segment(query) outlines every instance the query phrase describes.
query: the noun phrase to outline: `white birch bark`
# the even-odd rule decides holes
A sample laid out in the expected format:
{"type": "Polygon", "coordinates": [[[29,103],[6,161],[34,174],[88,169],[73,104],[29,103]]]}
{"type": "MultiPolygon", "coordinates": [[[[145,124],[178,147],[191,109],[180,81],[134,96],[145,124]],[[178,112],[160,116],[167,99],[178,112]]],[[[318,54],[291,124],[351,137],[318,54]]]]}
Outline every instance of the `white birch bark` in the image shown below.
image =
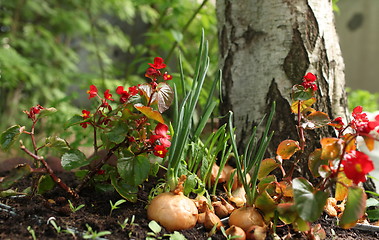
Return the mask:
{"type": "Polygon", "coordinates": [[[345,118],[347,113],[345,93],[344,66],[334,24],[334,19],[331,0],[217,0],[217,14],[219,22],[220,66],[223,71],[223,104],[220,112],[225,113],[229,110],[234,111],[234,122],[237,136],[242,144],[250,133],[253,126],[259,122],[264,114],[268,112],[272,101],[277,101],[277,110],[273,126],[280,141],[289,138],[297,138],[294,116],[289,113],[291,87],[295,84],[301,83],[302,78],[308,71],[317,75],[319,88],[316,108],[329,114],[333,118],[339,116],[345,118]]]}

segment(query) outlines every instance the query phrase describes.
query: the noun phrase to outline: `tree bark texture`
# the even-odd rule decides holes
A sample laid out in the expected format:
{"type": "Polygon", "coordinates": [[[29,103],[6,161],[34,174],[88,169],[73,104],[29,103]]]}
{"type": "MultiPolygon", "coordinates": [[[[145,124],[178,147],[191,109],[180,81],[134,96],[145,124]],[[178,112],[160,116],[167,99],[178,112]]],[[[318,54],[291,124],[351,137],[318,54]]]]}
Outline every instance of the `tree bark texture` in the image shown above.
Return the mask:
{"type": "MultiPolygon", "coordinates": [[[[223,72],[223,101],[220,112],[225,114],[231,109],[234,113],[234,122],[239,146],[243,146],[250,134],[252,129],[270,109],[272,101],[276,101],[277,107],[272,128],[275,132],[274,138],[271,142],[269,150],[270,156],[275,156],[276,147],[283,140],[288,138],[297,140],[296,120],[290,109],[290,96],[292,85],[301,83],[303,77],[307,72],[311,72],[317,76],[318,80],[317,102],[314,108],[327,113],[332,118],[340,116],[346,119],[347,115],[345,89],[344,67],[335,27],[331,0],[217,0],[217,15],[219,23],[220,67],[223,72]]],[[[334,134],[333,128],[322,128],[314,131],[307,131],[308,146],[317,145],[322,136],[334,134]]]]}

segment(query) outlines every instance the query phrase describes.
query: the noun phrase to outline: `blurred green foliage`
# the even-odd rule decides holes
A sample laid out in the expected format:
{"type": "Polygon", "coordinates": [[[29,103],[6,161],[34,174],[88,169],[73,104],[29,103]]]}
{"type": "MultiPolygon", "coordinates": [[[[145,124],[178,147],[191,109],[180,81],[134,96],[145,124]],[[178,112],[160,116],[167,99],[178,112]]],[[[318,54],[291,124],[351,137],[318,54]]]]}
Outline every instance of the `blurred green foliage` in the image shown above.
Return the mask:
{"type": "Polygon", "coordinates": [[[379,93],[372,93],[368,91],[359,89],[355,90],[349,88],[347,89],[348,99],[348,106],[350,113],[357,106],[362,106],[365,112],[374,112],[379,110],[379,93]]]}
{"type": "MultiPolygon", "coordinates": [[[[95,84],[101,89],[109,88],[113,94],[118,84],[127,87],[144,81],[143,75],[148,63],[157,55],[166,59],[173,74],[177,68],[177,53],[182,52],[185,75],[190,79],[193,74],[198,45],[202,27],[209,41],[211,61],[210,74],[214,73],[217,67],[217,28],[214,4],[208,1],[180,0],[157,1],[147,0],[48,0],[0,0],[0,130],[14,124],[26,124],[27,120],[22,111],[40,103],[43,107],[54,107],[59,110],[51,124],[45,122],[44,133],[48,135],[64,130],[58,127],[74,114],[80,114],[80,109],[90,107],[85,91],[90,84],[95,84]]],[[[74,129],[77,139],[82,139],[87,137],[80,127],[74,129]]],[[[61,134],[70,135],[70,131],[61,134]]],[[[211,85],[205,84],[205,89],[211,85]]],[[[200,104],[205,100],[200,99],[200,104]]]]}

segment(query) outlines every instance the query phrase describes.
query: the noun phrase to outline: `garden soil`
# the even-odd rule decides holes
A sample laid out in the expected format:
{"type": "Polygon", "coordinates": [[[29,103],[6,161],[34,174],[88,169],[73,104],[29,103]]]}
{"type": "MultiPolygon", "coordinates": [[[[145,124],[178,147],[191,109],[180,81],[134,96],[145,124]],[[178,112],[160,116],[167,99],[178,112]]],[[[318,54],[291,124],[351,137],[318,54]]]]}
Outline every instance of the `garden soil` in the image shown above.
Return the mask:
{"type": "MultiPolygon", "coordinates": [[[[85,206],[76,212],[72,212],[69,207],[68,201],[69,197],[66,192],[57,187],[50,191],[42,195],[38,195],[32,198],[26,197],[6,197],[0,198],[1,207],[0,210],[0,240],[14,240],[33,239],[28,227],[35,232],[36,239],[83,239],[84,235],[87,231],[89,225],[95,232],[109,231],[112,233],[97,239],[146,239],[148,233],[153,231],[148,227],[149,221],[146,214],[146,206],[148,202],[148,195],[150,190],[154,185],[153,180],[141,186],[138,195],[138,201],[135,203],[124,203],[110,215],[110,200],[114,203],[122,198],[117,192],[103,193],[97,193],[93,188],[87,188],[80,193],[80,200],[71,200],[74,206],[78,206],[83,203],[85,206]],[[54,217],[57,224],[62,230],[59,234],[51,224],[47,224],[48,218],[54,217]],[[123,223],[126,218],[130,220],[134,215],[134,223],[127,225],[123,230],[119,223],[123,223]],[[66,233],[63,230],[69,228],[75,231],[74,235],[66,233]]],[[[352,229],[348,230],[342,229],[334,225],[332,219],[328,220],[324,219],[320,222],[327,234],[327,239],[335,239],[354,240],[363,239],[368,240],[375,239],[379,239],[379,233],[362,231],[352,229]]],[[[179,232],[188,239],[209,239],[207,231],[201,225],[197,225],[194,229],[179,232]]],[[[76,186],[78,183],[72,173],[63,173],[57,174],[70,186],[76,186]]],[[[15,184],[13,188],[23,189],[31,182],[31,178],[26,178],[15,184]]],[[[169,233],[163,229],[160,233],[155,235],[156,239],[170,239],[169,233]]],[[[288,234],[288,226],[279,227],[277,231],[279,235],[283,236],[288,234]]],[[[299,233],[292,232],[290,239],[306,239],[305,236],[299,233]]],[[[211,239],[225,239],[221,232],[211,236],[211,239]]],[[[5,177],[5,173],[0,175],[5,177]]]]}

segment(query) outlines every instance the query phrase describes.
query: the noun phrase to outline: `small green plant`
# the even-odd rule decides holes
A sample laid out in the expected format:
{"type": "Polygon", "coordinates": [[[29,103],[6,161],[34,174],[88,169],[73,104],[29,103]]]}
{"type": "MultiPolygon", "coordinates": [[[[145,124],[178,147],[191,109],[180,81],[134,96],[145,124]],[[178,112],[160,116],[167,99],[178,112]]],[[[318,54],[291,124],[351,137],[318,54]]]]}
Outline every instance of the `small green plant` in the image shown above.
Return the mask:
{"type": "Polygon", "coordinates": [[[33,230],[31,226],[28,226],[27,229],[28,231],[31,235],[33,240],[36,240],[36,237],[34,229],[33,230]]]}
{"type": "Polygon", "coordinates": [[[85,206],[84,204],[78,205],[80,206],[75,207],[71,201],[69,200],[68,199],[69,206],[71,211],[74,213],[76,212],[85,206]]]}
{"type": "Polygon", "coordinates": [[[111,200],[109,201],[110,203],[111,208],[109,216],[111,216],[113,211],[113,210],[118,209],[121,204],[126,202],[126,201],[125,199],[121,199],[119,200],[113,204],[111,200]]]}
{"type": "Polygon", "coordinates": [[[83,239],[96,239],[102,237],[106,235],[110,235],[112,233],[109,231],[104,231],[98,232],[93,230],[91,226],[88,224],[86,224],[87,230],[87,232],[83,234],[83,239]]]}
{"type": "Polygon", "coordinates": [[[124,230],[126,226],[130,225],[133,226],[131,225],[136,225],[138,224],[134,223],[135,219],[135,215],[132,215],[131,220],[130,218],[130,222],[129,223],[129,218],[125,218],[125,219],[122,223],[118,221],[118,223],[122,229],[123,230],[124,230]]]}
{"type": "Polygon", "coordinates": [[[57,234],[60,234],[62,230],[63,229],[59,226],[58,225],[56,222],[56,218],[54,217],[50,217],[47,222],[47,224],[51,224],[54,228],[56,230],[57,234]]]}

